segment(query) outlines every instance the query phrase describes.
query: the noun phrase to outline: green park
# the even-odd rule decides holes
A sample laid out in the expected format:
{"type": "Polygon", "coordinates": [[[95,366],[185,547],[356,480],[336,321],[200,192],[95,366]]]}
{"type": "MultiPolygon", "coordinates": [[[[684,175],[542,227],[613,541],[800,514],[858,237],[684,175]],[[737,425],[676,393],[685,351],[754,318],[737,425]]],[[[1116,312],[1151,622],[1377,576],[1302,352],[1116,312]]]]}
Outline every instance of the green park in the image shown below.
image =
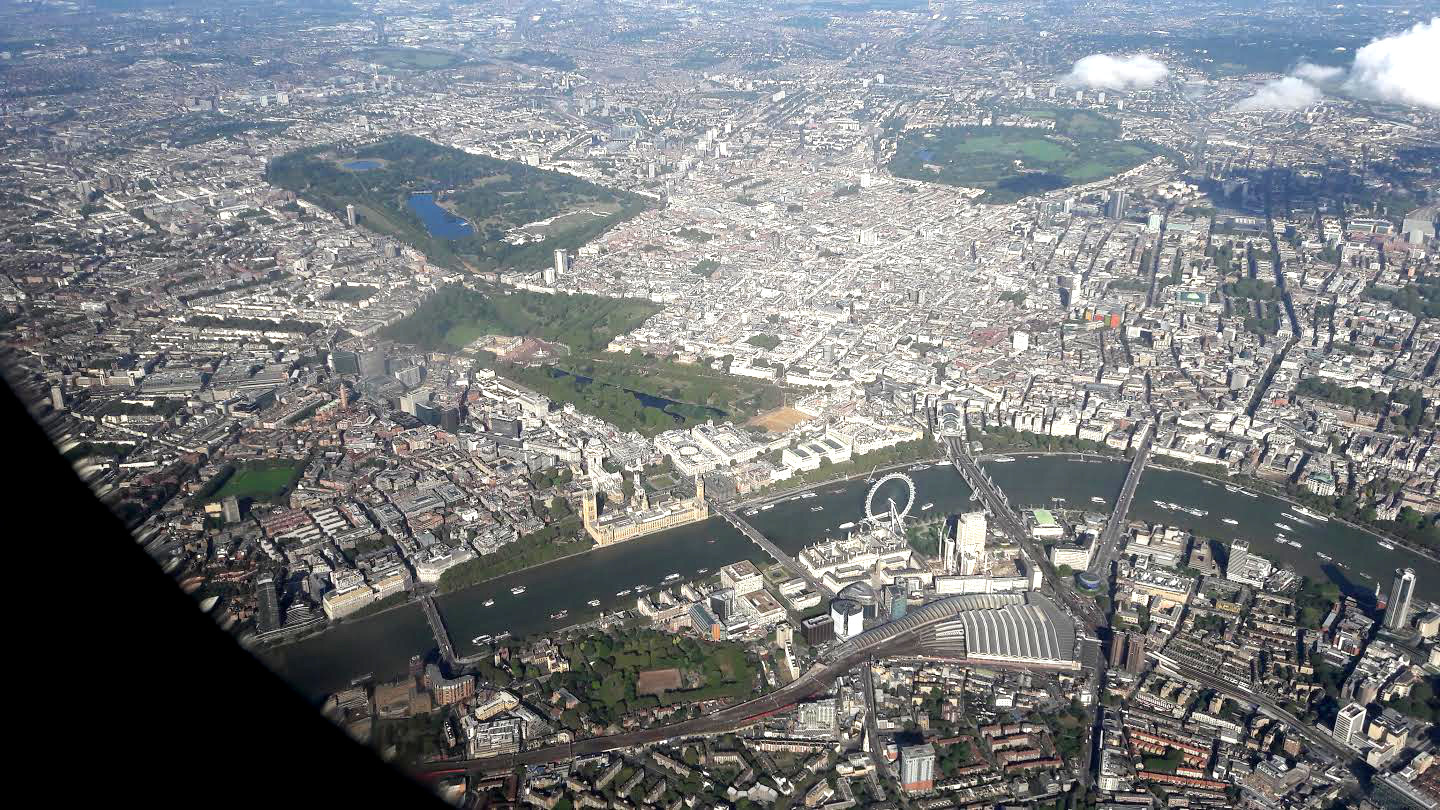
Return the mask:
{"type": "Polygon", "coordinates": [[[461,56],[445,51],[421,48],[384,47],[366,51],[363,55],[363,59],[394,69],[429,70],[448,68],[465,61],[461,56]]]}
{"type": "Polygon", "coordinates": [[[341,217],[354,204],[361,226],[400,240],[424,252],[433,263],[452,268],[482,271],[515,269],[534,270],[551,262],[554,249],[575,250],[617,223],[648,209],[652,201],[639,195],[605,188],[573,176],[518,162],[465,152],[406,134],[359,147],[317,146],[271,159],[266,170],[267,180],[341,217]],[[423,195],[462,227],[437,227],[415,203],[423,195]]]}
{"type": "Polygon", "coordinates": [[[548,358],[544,366],[503,362],[482,354],[476,362],[493,365],[495,373],[562,403],[572,403],[580,410],[605,419],[621,428],[650,435],[712,419],[742,421],[784,403],[785,392],[777,383],[728,375],[707,365],[631,351],[626,353],[605,351],[615,336],[631,332],[660,309],[647,300],[580,295],[553,295],[495,287],[475,289],[454,285],[436,292],[410,316],[391,325],[383,334],[392,340],[434,351],[456,351],[487,335],[534,337],[568,347],[568,356],[548,358]]]}
{"type": "Polygon", "coordinates": [[[1026,196],[1100,180],[1131,169],[1158,154],[1157,150],[1144,142],[1118,140],[1114,123],[1094,114],[1063,114],[1045,110],[1027,111],[1030,117],[1056,119],[1055,129],[1005,126],[965,126],[903,132],[888,169],[898,177],[985,190],[981,202],[1010,203],[1026,196]]]}

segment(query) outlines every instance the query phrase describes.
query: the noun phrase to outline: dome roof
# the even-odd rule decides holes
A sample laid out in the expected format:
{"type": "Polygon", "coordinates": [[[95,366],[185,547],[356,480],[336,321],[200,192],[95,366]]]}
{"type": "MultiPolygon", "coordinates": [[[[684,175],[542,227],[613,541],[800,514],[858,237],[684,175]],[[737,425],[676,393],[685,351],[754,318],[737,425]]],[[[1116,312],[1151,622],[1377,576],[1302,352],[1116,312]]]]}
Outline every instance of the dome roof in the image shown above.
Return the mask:
{"type": "Polygon", "coordinates": [[[836,598],[852,600],[863,605],[874,605],[876,601],[876,594],[871,585],[862,581],[857,581],[846,586],[839,591],[836,598]]]}

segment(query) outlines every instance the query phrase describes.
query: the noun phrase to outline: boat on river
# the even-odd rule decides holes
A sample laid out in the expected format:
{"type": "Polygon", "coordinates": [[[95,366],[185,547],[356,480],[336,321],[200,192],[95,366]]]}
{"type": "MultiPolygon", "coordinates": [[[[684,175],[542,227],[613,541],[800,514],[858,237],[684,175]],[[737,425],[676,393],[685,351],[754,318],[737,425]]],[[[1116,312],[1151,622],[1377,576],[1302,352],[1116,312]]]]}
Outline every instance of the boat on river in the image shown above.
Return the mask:
{"type": "Polygon", "coordinates": [[[1329,555],[1322,552],[1317,552],[1316,554],[1317,558],[1327,562],[1332,560],[1333,558],[1329,555]]]}
{"type": "Polygon", "coordinates": [[[472,638],[472,644],[479,645],[489,644],[494,638],[488,634],[481,634],[472,638]]]}
{"type": "Polygon", "coordinates": [[[526,586],[517,586],[511,588],[510,591],[513,595],[520,595],[526,592],[527,589],[526,586]]]}
{"type": "Polygon", "coordinates": [[[921,511],[931,510],[934,506],[933,502],[927,502],[921,506],[921,511]]]}
{"type": "Polygon", "coordinates": [[[1004,456],[998,456],[991,459],[990,460],[995,463],[1010,463],[1015,461],[1014,457],[1004,456]]]}
{"type": "Polygon", "coordinates": [[[1099,504],[1105,504],[1106,500],[1102,497],[1097,496],[1093,496],[1089,499],[1094,503],[1099,504]]]}
{"type": "Polygon", "coordinates": [[[1276,522],[1273,524],[1277,527],[1286,531],[1295,531],[1295,529],[1291,526],[1282,522],[1276,522]]]}
{"type": "Polygon", "coordinates": [[[597,599],[594,599],[587,602],[587,605],[591,607],[599,607],[601,601],[597,599]]]}
{"type": "Polygon", "coordinates": [[[845,530],[853,528],[856,524],[852,521],[848,521],[838,525],[837,527],[838,529],[845,530]]]}
{"type": "Polygon", "coordinates": [[[1298,515],[1323,522],[1329,522],[1329,517],[1315,512],[1300,506],[1295,506],[1290,510],[1298,515]]]}
{"type": "Polygon", "coordinates": [[[814,512],[818,512],[823,511],[823,507],[821,506],[814,506],[816,507],[811,507],[810,511],[814,512]]]}
{"type": "Polygon", "coordinates": [[[1222,522],[1223,522],[1229,525],[1238,525],[1238,521],[1231,518],[1222,518],[1222,522]]]}
{"type": "Polygon", "coordinates": [[[1196,517],[1205,517],[1210,513],[1206,510],[1190,507],[1180,507],[1181,510],[1196,517]]]}
{"type": "Polygon", "coordinates": [[[1393,544],[1383,540],[1377,542],[1377,546],[1391,551],[1395,550],[1395,546],[1393,544]]]}
{"type": "Polygon", "coordinates": [[[487,598],[483,603],[483,607],[491,607],[495,604],[495,600],[492,598],[487,598]]]}

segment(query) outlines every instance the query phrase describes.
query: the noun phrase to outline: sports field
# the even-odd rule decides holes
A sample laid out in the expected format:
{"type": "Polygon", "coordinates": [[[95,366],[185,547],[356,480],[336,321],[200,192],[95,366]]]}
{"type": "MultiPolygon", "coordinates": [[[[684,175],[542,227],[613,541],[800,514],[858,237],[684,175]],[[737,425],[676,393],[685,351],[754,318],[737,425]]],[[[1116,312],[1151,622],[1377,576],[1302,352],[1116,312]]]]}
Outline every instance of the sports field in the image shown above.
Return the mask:
{"type": "Polygon", "coordinates": [[[212,500],[219,500],[232,495],[241,498],[261,499],[279,496],[287,488],[296,471],[297,464],[289,461],[267,462],[242,467],[236,470],[220,489],[212,495],[212,500]]]}

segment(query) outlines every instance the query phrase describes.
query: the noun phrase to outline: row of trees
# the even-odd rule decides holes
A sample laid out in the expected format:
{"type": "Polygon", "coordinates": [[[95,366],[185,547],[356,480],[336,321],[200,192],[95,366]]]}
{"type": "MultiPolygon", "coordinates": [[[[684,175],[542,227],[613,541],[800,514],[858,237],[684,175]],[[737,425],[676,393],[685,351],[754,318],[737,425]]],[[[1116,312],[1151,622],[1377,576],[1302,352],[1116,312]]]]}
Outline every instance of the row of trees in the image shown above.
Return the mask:
{"type": "Polygon", "coordinates": [[[1301,380],[1296,389],[1299,395],[1323,400],[1352,409],[1357,409],[1374,413],[1382,413],[1393,404],[1393,411],[1404,423],[1412,428],[1419,425],[1425,414],[1425,401],[1420,391],[1411,389],[1395,389],[1389,393],[1356,386],[1344,387],[1320,378],[1306,378],[1301,380]]]}
{"type": "Polygon", "coordinates": [[[1418,317],[1440,318],[1440,279],[1421,275],[1419,279],[1398,289],[1394,289],[1372,285],[1365,292],[1366,297],[1376,300],[1385,301],[1418,317]]]}
{"type": "Polygon", "coordinates": [[[455,566],[442,573],[438,585],[442,593],[463,589],[506,574],[588,549],[592,545],[588,537],[577,536],[581,526],[578,518],[572,516],[532,533],[524,535],[497,551],[455,566]]]}

